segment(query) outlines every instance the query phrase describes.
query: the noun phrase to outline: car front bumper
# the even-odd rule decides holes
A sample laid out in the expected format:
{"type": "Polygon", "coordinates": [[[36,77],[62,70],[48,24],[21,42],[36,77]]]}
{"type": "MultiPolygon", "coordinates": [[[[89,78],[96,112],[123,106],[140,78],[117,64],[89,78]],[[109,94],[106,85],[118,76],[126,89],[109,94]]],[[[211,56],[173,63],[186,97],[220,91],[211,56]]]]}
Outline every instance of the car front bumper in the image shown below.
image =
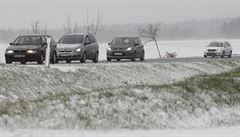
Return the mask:
{"type": "Polygon", "coordinates": [[[30,61],[37,61],[40,55],[41,54],[35,53],[30,54],[28,53],[24,53],[20,54],[5,54],[5,56],[6,60],[15,61],[23,61],[21,60],[30,61]]]}
{"type": "Polygon", "coordinates": [[[211,52],[207,52],[209,51],[205,52],[204,51],[204,56],[222,56],[222,52],[221,51],[211,52]]]}
{"type": "Polygon", "coordinates": [[[80,52],[58,52],[57,54],[58,60],[80,60],[82,57],[82,53],[80,52]]]}
{"type": "Polygon", "coordinates": [[[133,50],[131,51],[107,51],[107,58],[112,59],[130,59],[134,57],[135,56],[135,52],[133,50]]]}

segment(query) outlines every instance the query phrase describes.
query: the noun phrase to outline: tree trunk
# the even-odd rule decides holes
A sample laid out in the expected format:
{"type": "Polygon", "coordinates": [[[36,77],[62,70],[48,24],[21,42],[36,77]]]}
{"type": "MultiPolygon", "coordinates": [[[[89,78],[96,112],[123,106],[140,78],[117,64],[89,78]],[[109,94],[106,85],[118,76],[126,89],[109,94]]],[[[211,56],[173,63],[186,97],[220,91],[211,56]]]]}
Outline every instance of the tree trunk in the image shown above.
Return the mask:
{"type": "Polygon", "coordinates": [[[154,40],[155,44],[159,54],[159,58],[161,58],[161,55],[159,49],[158,44],[156,40],[154,40]]]}

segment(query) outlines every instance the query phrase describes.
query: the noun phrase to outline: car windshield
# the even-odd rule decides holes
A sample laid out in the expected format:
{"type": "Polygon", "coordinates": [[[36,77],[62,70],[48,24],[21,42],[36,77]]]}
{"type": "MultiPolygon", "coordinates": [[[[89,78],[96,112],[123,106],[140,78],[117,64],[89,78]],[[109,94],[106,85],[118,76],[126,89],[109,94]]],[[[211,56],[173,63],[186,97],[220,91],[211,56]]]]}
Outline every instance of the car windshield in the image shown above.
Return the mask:
{"type": "Polygon", "coordinates": [[[213,42],[209,44],[208,47],[223,47],[223,43],[217,42],[213,42]]]}
{"type": "Polygon", "coordinates": [[[17,37],[13,43],[13,45],[41,45],[42,43],[42,41],[41,36],[21,36],[17,37]]]}
{"type": "Polygon", "coordinates": [[[60,39],[58,43],[63,44],[78,44],[83,43],[84,36],[82,35],[66,35],[64,36],[60,39]]]}
{"type": "Polygon", "coordinates": [[[112,44],[113,45],[123,45],[134,44],[135,38],[131,37],[120,37],[113,39],[112,44]]]}

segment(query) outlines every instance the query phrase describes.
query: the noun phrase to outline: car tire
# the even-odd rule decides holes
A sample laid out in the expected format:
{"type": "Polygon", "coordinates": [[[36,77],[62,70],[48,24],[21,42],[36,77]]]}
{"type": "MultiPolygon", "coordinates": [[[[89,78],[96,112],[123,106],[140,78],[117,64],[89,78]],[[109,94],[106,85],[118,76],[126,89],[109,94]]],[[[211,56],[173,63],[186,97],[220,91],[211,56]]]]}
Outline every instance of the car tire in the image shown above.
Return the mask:
{"type": "Polygon", "coordinates": [[[131,61],[136,61],[136,53],[134,53],[133,58],[132,56],[131,61]]]}
{"type": "Polygon", "coordinates": [[[50,61],[51,64],[54,64],[58,62],[57,60],[57,56],[55,52],[54,53],[51,58],[50,61]]]}
{"type": "Polygon", "coordinates": [[[121,59],[117,59],[118,62],[122,60],[121,59]]]}
{"type": "Polygon", "coordinates": [[[38,58],[37,60],[37,64],[43,64],[44,58],[43,53],[41,53],[38,58]]]}
{"type": "Polygon", "coordinates": [[[66,63],[71,63],[71,60],[66,60],[66,63]]]}
{"type": "Polygon", "coordinates": [[[233,57],[232,56],[232,51],[230,51],[230,53],[228,57],[229,58],[233,57]]]}
{"type": "Polygon", "coordinates": [[[93,61],[95,63],[99,62],[98,61],[98,53],[96,53],[94,58],[93,61]]]}
{"type": "Polygon", "coordinates": [[[145,57],[144,51],[140,58],[140,61],[144,61],[145,57]]]}
{"type": "Polygon", "coordinates": [[[107,61],[110,62],[111,62],[112,59],[111,58],[107,58],[107,61]]]}
{"type": "Polygon", "coordinates": [[[23,59],[19,62],[22,64],[26,64],[26,59],[23,59]]]}
{"type": "Polygon", "coordinates": [[[81,63],[86,63],[86,53],[84,51],[83,56],[80,60],[81,63]]]}
{"type": "Polygon", "coordinates": [[[221,56],[221,58],[224,58],[225,54],[225,52],[224,50],[221,56]]]}
{"type": "Polygon", "coordinates": [[[12,60],[8,59],[6,59],[6,64],[12,64],[12,60]]]}

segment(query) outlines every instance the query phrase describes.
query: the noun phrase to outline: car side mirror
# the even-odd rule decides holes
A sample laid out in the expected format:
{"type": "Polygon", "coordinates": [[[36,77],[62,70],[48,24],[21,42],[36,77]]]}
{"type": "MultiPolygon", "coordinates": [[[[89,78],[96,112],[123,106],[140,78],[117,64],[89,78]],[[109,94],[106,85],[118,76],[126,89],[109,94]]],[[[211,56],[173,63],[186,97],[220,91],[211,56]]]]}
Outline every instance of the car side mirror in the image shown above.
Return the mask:
{"type": "Polygon", "coordinates": [[[139,46],[140,44],[139,43],[135,43],[134,46],[139,46]]]}
{"type": "Polygon", "coordinates": [[[111,44],[112,43],[108,43],[109,47],[111,44]]]}
{"type": "Polygon", "coordinates": [[[12,41],[10,44],[9,42],[9,45],[13,45],[12,41]]]}
{"type": "Polygon", "coordinates": [[[47,42],[45,42],[41,45],[44,46],[48,45],[47,44],[47,42]]]}
{"type": "Polygon", "coordinates": [[[85,45],[84,46],[91,44],[88,42],[83,44],[85,45]]]}

